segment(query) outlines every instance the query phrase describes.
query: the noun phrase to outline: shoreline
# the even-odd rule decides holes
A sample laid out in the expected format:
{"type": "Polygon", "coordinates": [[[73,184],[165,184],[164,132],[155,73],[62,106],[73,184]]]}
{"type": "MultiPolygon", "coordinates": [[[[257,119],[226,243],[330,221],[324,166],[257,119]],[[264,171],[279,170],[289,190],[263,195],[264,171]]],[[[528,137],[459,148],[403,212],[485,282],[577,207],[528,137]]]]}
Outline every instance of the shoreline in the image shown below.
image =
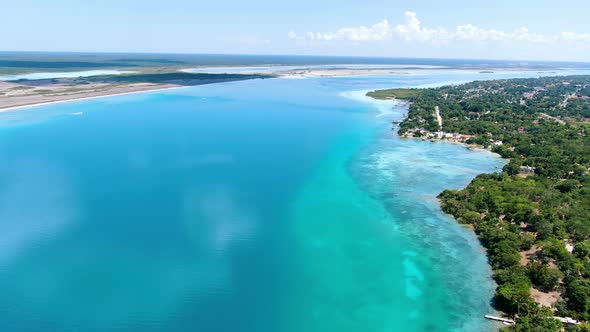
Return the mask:
{"type": "Polygon", "coordinates": [[[441,66],[415,65],[406,65],[392,66],[385,64],[381,65],[361,64],[323,65],[282,65],[264,64],[262,65],[240,65],[200,66],[183,68],[177,69],[178,72],[193,73],[239,73],[233,71],[238,69],[240,74],[268,74],[280,76],[326,77],[355,76],[370,74],[411,74],[416,71],[429,71],[452,70],[471,72],[479,74],[493,74],[505,72],[527,72],[550,73],[557,70],[553,69],[526,67],[517,68],[511,67],[463,67],[441,66]]]}
{"type": "MultiPolygon", "coordinates": [[[[460,223],[454,216],[444,211],[439,194],[429,197],[437,208],[440,214],[452,220],[450,222],[455,224],[465,231],[465,234],[472,236],[479,246],[478,250],[485,259],[487,268],[486,276],[490,279],[493,286],[491,292],[489,300],[491,301],[494,297],[497,284],[494,278],[494,273],[492,267],[489,263],[489,258],[488,249],[484,246],[472,225],[460,223]]],[[[466,153],[478,152],[485,152],[495,158],[499,158],[505,160],[502,156],[480,145],[473,144],[443,139],[437,139],[417,137],[409,137],[398,133],[399,125],[396,124],[388,129],[393,133],[392,139],[398,139],[402,140],[409,139],[430,143],[451,144],[460,146],[467,150],[471,151],[466,153]]],[[[400,123],[406,120],[409,114],[409,108],[412,103],[407,100],[394,98],[382,99],[371,97],[364,94],[365,101],[379,105],[378,102],[384,102],[389,104],[389,107],[393,106],[399,110],[403,110],[401,118],[390,119],[391,123],[399,121],[400,123]]],[[[499,322],[490,322],[491,331],[501,330],[499,329],[506,326],[499,322]]],[[[486,315],[499,315],[502,313],[492,305],[486,315]]],[[[475,318],[483,322],[487,321],[482,313],[482,315],[475,318]]],[[[475,174],[471,181],[476,177],[482,174],[489,174],[485,172],[475,174]]],[[[492,172],[501,171],[501,168],[497,169],[492,172]]],[[[443,191],[449,189],[446,185],[443,191]]],[[[456,189],[464,189],[467,186],[456,189]]],[[[361,91],[366,93],[368,91],[361,91]]]]}
{"type": "Polygon", "coordinates": [[[402,121],[398,131],[399,136],[432,141],[454,141],[475,150],[482,150],[480,145],[499,154],[495,170],[484,171],[462,189],[446,189],[437,196],[442,210],[456,222],[473,229],[485,251],[496,285],[494,308],[510,319],[509,323],[519,328],[548,328],[557,331],[569,326],[590,324],[588,307],[572,294],[585,291],[580,286],[586,286],[587,276],[577,270],[588,267],[588,254],[577,245],[585,245],[588,238],[582,222],[590,212],[585,204],[586,177],[589,173],[587,160],[579,159],[586,151],[588,140],[583,130],[587,120],[589,75],[556,75],[551,77],[516,78],[493,82],[474,82],[454,87],[448,87],[422,92],[406,88],[376,90],[369,95],[378,99],[384,99],[389,96],[399,96],[412,101],[411,114],[402,121]],[[446,128],[450,133],[443,132],[439,115],[439,104],[448,110],[446,128]],[[575,107],[568,108],[568,100],[576,99],[575,107]],[[536,143],[534,149],[526,147],[529,141],[536,143]]]}
{"type": "Polygon", "coordinates": [[[226,83],[261,78],[256,76],[254,77],[203,78],[199,78],[188,80],[165,80],[161,82],[140,81],[131,83],[117,84],[92,83],[56,84],[47,88],[43,84],[39,85],[29,85],[16,82],[0,81],[0,113],[20,110],[38,106],[116,96],[134,94],[183,88],[194,86],[218,83],[226,83]],[[19,93],[12,93],[13,89],[19,93]]]}
{"type": "MultiPolygon", "coordinates": [[[[512,302],[505,303],[508,301],[514,301],[511,297],[505,300],[503,290],[508,289],[513,289],[508,287],[522,287],[522,293],[526,287],[527,303],[531,303],[534,308],[542,308],[554,316],[547,317],[561,321],[565,325],[581,325],[580,321],[574,319],[583,320],[583,316],[574,316],[570,311],[564,311],[563,307],[557,306],[560,301],[568,301],[567,294],[569,285],[566,284],[558,278],[552,286],[544,286],[535,282],[535,281],[525,273],[532,268],[528,264],[530,258],[536,252],[545,247],[545,243],[537,242],[544,240],[536,238],[537,233],[531,233],[530,228],[528,234],[532,234],[532,242],[528,247],[524,247],[518,244],[512,246],[514,253],[508,252],[521,259],[519,261],[506,263],[504,262],[498,263],[498,253],[494,251],[494,245],[500,242],[500,240],[491,241],[487,242],[483,240],[489,239],[490,234],[497,234],[492,231],[486,232],[485,228],[478,228],[478,221],[484,218],[476,208],[470,208],[460,204],[452,202],[455,200],[460,201],[460,196],[455,193],[467,192],[466,196],[471,192],[477,192],[485,187],[477,180],[482,174],[493,176],[492,174],[501,175],[507,175],[512,178],[525,177],[532,173],[512,173],[504,167],[496,167],[496,170],[477,174],[475,178],[464,188],[458,189],[447,188],[437,195],[437,201],[441,211],[459,225],[470,231],[476,236],[484,250],[483,252],[487,258],[489,267],[492,269],[491,274],[497,287],[495,293],[494,298],[499,298],[503,300],[502,304],[497,304],[493,306],[494,310],[502,314],[502,317],[509,317],[513,319],[509,321],[513,325],[517,324],[518,316],[509,305],[513,305],[512,302]],[[502,269],[515,268],[517,267],[526,269],[524,273],[524,278],[528,280],[528,284],[515,286],[516,283],[504,280],[500,277],[502,269]],[[465,221],[465,217],[468,213],[463,213],[458,210],[462,208],[472,213],[478,217],[477,221],[465,221]],[[565,318],[555,316],[557,315],[564,316],[565,318]],[[570,314],[575,319],[569,318],[570,314]]],[[[500,149],[498,153],[494,152],[493,146],[503,145],[501,141],[493,141],[491,134],[488,134],[493,145],[488,147],[478,144],[468,144],[465,140],[459,141],[455,140],[456,136],[453,133],[453,138],[445,139],[446,135],[442,130],[442,123],[439,112],[439,107],[435,106],[435,116],[438,123],[438,128],[439,132],[433,133],[439,135],[432,135],[428,130],[415,128],[406,131],[404,126],[404,132],[400,132],[401,125],[392,128],[398,138],[408,138],[419,139],[423,141],[451,143],[461,145],[470,150],[479,152],[484,151],[492,153],[495,157],[500,158],[501,161],[509,163],[511,159],[510,155],[506,154],[500,149]],[[417,137],[414,136],[414,131],[419,132],[421,135],[417,137]]],[[[519,223],[515,223],[521,230],[509,231],[509,234],[527,235],[528,221],[519,223]]],[[[561,237],[562,246],[565,241],[565,250],[572,254],[574,249],[573,240],[563,239],[561,237]],[[568,249],[568,242],[571,247],[568,249]]],[[[406,115],[399,123],[414,125],[415,116],[409,120],[406,115]]],[[[554,118],[550,116],[545,116],[541,112],[541,117],[557,122],[562,126],[567,123],[557,121],[558,118],[554,118]]],[[[499,215],[499,223],[494,226],[501,230],[503,229],[502,222],[505,215],[499,215]]],[[[553,268],[559,272],[564,268],[560,265],[556,257],[553,268]]],[[[526,316],[546,315],[542,313],[529,311],[526,316]]],[[[421,108],[426,112],[431,111],[426,108],[421,108]]],[[[432,98],[443,98],[438,95],[432,98]]],[[[513,141],[509,140],[509,147],[513,141]]],[[[424,105],[419,103],[418,108],[424,105]]],[[[487,316],[486,319],[494,319],[487,316]]],[[[503,235],[504,239],[509,236],[503,235]]],[[[524,132],[524,130],[519,130],[519,132],[524,132]]],[[[406,107],[410,107],[411,103],[406,107]]],[[[484,179],[482,183],[486,183],[484,179]]],[[[552,268],[549,264],[548,268],[552,268]]],[[[497,186],[503,189],[504,187],[497,186]]],[[[393,98],[391,100],[397,100],[393,98]]]]}
{"type": "MultiPolygon", "coordinates": [[[[425,141],[429,141],[433,143],[440,142],[448,144],[454,144],[462,146],[469,150],[481,152],[487,152],[496,155],[501,158],[500,155],[487,148],[482,145],[474,144],[470,144],[453,140],[442,139],[431,137],[432,138],[417,137],[411,136],[413,137],[405,136],[400,134],[396,130],[395,135],[402,139],[415,139],[425,141]]],[[[405,118],[401,119],[400,123],[406,120],[409,113],[409,109],[412,103],[410,101],[393,97],[382,100],[391,101],[408,109],[405,114],[405,118]]],[[[439,125],[442,129],[442,119],[439,113],[439,108],[440,107],[436,106],[437,118],[439,118],[439,125]]],[[[378,100],[380,100],[373,97],[366,96],[378,100]]]]}
{"type": "MultiPolygon", "coordinates": [[[[398,125],[391,127],[391,130],[398,139],[409,139],[432,143],[452,144],[461,146],[473,152],[483,152],[491,154],[495,157],[507,160],[500,155],[480,145],[471,144],[443,139],[438,139],[418,137],[410,137],[402,135],[398,133],[399,127],[398,125]]],[[[489,276],[492,280],[494,284],[497,288],[497,284],[494,278],[495,273],[493,271],[492,267],[489,263],[490,256],[486,247],[484,246],[473,225],[460,223],[456,217],[448,213],[443,210],[442,201],[437,194],[435,200],[441,213],[452,219],[457,225],[461,226],[464,230],[473,234],[481,247],[482,252],[488,262],[488,267],[490,268],[490,272],[489,276]]],[[[409,108],[412,103],[406,100],[394,98],[382,99],[366,96],[369,99],[376,101],[381,101],[392,102],[406,109],[404,116],[400,119],[395,121],[400,121],[400,123],[406,120],[409,114],[409,108]]],[[[493,311],[490,313],[496,315],[500,312],[496,308],[492,306],[493,311]]],[[[496,324],[496,328],[503,326],[500,324],[496,324]]],[[[476,175],[476,177],[482,174],[489,174],[487,173],[481,173],[476,175]]],[[[481,320],[485,320],[483,316],[481,320]]]]}
{"type": "MultiPolygon", "coordinates": [[[[401,139],[412,139],[432,142],[433,143],[442,143],[459,145],[473,151],[484,152],[490,153],[501,157],[500,155],[494,152],[490,149],[488,149],[481,145],[475,144],[470,144],[453,140],[442,139],[430,137],[430,138],[409,136],[401,135],[398,131],[394,131],[396,136],[401,139]]],[[[399,119],[400,123],[406,120],[409,113],[409,108],[412,104],[410,101],[393,97],[385,99],[378,99],[373,97],[367,96],[369,98],[376,100],[383,100],[388,102],[392,102],[405,108],[407,108],[406,110],[405,117],[400,120],[399,119]]],[[[442,127],[442,117],[439,122],[442,127]]],[[[400,126],[392,128],[392,132],[394,128],[399,129],[400,126]]]]}
{"type": "Polygon", "coordinates": [[[126,95],[145,93],[149,92],[170,90],[175,89],[186,88],[189,86],[168,86],[166,87],[155,87],[152,89],[145,89],[136,91],[118,92],[114,92],[93,96],[82,96],[78,97],[72,96],[72,98],[66,98],[58,100],[33,103],[23,105],[13,106],[6,107],[0,106],[0,113],[14,111],[41,106],[64,103],[95,99],[126,95]]]}
{"type": "Polygon", "coordinates": [[[432,143],[441,143],[459,145],[471,151],[484,152],[492,154],[502,158],[499,154],[491,150],[486,148],[481,145],[464,143],[455,141],[440,139],[432,139],[434,138],[423,139],[420,137],[411,137],[403,136],[397,133],[394,133],[401,139],[411,139],[431,142],[432,143]]]}

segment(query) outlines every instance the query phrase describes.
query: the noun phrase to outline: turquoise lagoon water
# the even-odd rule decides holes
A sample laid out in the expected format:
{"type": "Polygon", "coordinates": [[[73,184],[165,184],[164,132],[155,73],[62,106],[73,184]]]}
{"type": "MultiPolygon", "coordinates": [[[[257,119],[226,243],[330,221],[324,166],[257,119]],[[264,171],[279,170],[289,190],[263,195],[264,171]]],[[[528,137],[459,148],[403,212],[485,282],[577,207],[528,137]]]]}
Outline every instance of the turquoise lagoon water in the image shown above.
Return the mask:
{"type": "MultiPolygon", "coordinates": [[[[0,331],[473,331],[493,328],[481,316],[492,311],[490,302],[494,287],[484,253],[473,234],[442,213],[434,197],[443,189],[464,187],[476,174],[500,169],[504,161],[489,153],[470,151],[458,145],[398,139],[391,133],[391,120],[404,117],[404,105],[368,100],[362,91],[381,87],[420,86],[495,77],[467,72],[441,71],[429,74],[376,77],[253,80],[64,103],[0,114],[0,331]]],[[[511,76],[531,76],[537,74],[513,72],[511,76]]]]}

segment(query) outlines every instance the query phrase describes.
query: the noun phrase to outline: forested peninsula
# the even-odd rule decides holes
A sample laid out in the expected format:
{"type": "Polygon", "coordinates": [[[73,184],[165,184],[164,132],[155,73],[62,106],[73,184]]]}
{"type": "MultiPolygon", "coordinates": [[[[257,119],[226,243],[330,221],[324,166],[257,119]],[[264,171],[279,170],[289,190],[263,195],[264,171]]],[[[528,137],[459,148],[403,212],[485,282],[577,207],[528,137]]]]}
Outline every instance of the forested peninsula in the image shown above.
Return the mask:
{"type": "Polygon", "coordinates": [[[494,303],[496,308],[515,320],[516,324],[507,328],[513,331],[558,331],[565,327],[568,331],[590,331],[590,325],[582,323],[590,319],[590,76],[568,76],[531,79],[480,81],[454,86],[426,89],[394,89],[369,92],[369,96],[380,99],[398,99],[410,102],[408,116],[400,125],[398,134],[403,137],[433,140],[445,140],[480,146],[496,152],[509,161],[500,173],[478,175],[464,190],[446,190],[439,195],[443,210],[452,215],[461,223],[471,225],[487,251],[497,285],[494,303]],[[558,320],[553,317],[572,317],[570,321],[558,320]]]}

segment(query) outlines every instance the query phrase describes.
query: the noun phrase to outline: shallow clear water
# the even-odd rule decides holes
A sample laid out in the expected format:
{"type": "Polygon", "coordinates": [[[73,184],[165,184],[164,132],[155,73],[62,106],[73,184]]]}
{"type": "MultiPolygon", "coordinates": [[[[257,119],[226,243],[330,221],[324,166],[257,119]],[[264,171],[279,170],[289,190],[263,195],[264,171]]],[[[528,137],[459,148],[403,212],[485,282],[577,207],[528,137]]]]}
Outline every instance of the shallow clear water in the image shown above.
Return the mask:
{"type": "MultiPolygon", "coordinates": [[[[479,74],[449,71],[426,75],[307,79],[272,79],[235,82],[43,106],[0,114],[0,331],[286,331],[472,331],[492,328],[481,317],[492,310],[489,305],[494,288],[484,254],[474,235],[440,212],[435,196],[443,189],[464,187],[476,174],[500,169],[504,161],[488,153],[470,151],[457,145],[396,139],[390,130],[390,120],[402,117],[405,110],[401,105],[364,99],[362,90],[400,86],[419,86],[484,78],[479,74]]],[[[534,74],[512,73],[515,77],[534,74]]]]}

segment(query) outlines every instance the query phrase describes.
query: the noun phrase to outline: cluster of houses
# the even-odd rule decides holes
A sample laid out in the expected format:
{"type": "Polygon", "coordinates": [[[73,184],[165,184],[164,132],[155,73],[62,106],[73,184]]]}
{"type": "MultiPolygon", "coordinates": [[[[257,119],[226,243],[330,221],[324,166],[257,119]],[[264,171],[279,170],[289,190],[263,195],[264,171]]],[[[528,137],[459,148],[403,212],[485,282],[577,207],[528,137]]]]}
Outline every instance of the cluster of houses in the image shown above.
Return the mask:
{"type": "Polygon", "coordinates": [[[519,169],[519,174],[526,175],[534,175],[535,173],[536,168],[531,166],[526,165],[524,166],[520,166],[519,169]]]}
{"type": "Polygon", "coordinates": [[[576,99],[589,100],[590,98],[590,96],[585,95],[581,94],[579,92],[577,93],[571,98],[576,99]]]}
{"type": "MultiPolygon", "coordinates": [[[[451,142],[460,143],[466,143],[468,139],[472,137],[472,135],[466,135],[458,133],[447,133],[440,131],[435,132],[431,132],[422,128],[416,128],[414,129],[410,129],[403,134],[402,137],[409,138],[415,137],[419,137],[423,139],[436,140],[447,140],[451,142]]],[[[519,174],[525,176],[534,175],[537,168],[530,166],[526,165],[519,167],[519,174]]],[[[503,141],[490,139],[491,147],[499,146],[503,145],[503,141]]]]}
{"type": "Polygon", "coordinates": [[[421,137],[427,139],[445,139],[454,140],[460,142],[464,142],[468,140],[468,139],[472,137],[471,135],[467,135],[456,133],[447,133],[442,131],[432,132],[422,128],[414,128],[407,131],[401,136],[406,137],[421,137]]]}
{"type": "Polygon", "coordinates": [[[533,91],[523,93],[523,98],[527,99],[531,99],[533,98],[540,92],[546,91],[546,88],[544,87],[535,87],[534,86],[533,91]]]}
{"type": "MultiPolygon", "coordinates": [[[[431,132],[425,129],[421,128],[416,128],[414,129],[410,129],[401,136],[407,138],[415,137],[419,137],[423,139],[440,140],[447,140],[451,142],[460,143],[465,143],[474,136],[470,135],[455,133],[448,133],[441,131],[431,132]]],[[[490,139],[491,146],[499,146],[503,145],[503,141],[490,139]]]]}

